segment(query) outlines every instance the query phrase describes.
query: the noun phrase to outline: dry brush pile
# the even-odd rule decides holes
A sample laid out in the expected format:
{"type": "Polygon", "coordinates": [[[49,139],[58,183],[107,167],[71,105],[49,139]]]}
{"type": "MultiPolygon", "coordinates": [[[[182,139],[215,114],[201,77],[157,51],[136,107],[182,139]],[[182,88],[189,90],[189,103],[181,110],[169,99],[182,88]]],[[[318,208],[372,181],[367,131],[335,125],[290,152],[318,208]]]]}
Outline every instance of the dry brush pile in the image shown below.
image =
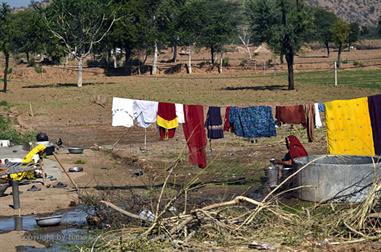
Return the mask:
{"type": "MultiPolygon", "coordinates": [[[[260,201],[244,196],[239,196],[227,201],[212,204],[199,208],[187,209],[187,195],[192,189],[192,185],[198,181],[198,175],[169,198],[164,199],[168,182],[179,163],[180,158],[168,167],[168,174],[158,195],[155,208],[150,218],[136,214],[121,208],[108,201],[100,201],[99,204],[129,218],[137,220],[145,224],[134,227],[127,227],[102,233],[93,240],[90,246],[81,248],[82,251],[156,251],[165,247],[169,249],[189,249],[202,251],[207,247],[214,247],[219,246],[226,247],[247,246],[254,241],[266,242],[275,245],[270,247],[275,248],[280,247],[284,250],[293,247],[322,247],[376,240],[381,239],[381,210],[380,199],[381,179],[376,179],[372,185],[365,201],[359,204],[338,203],[332,201],[313,205],[299,202],[290,202],[286,205],[282,196],[291,190],[296,190],[300,188],[294,188],[287,191],[281,190],[285,184],[317,159],[313,160],[284,181],[276,188],[270,192],[260,201]],[[184,206],[182,213],[173,214],[170,209],[181,199],[184,206]]],[[[375,164],[375,169],[380,168],[375,164]]]]}

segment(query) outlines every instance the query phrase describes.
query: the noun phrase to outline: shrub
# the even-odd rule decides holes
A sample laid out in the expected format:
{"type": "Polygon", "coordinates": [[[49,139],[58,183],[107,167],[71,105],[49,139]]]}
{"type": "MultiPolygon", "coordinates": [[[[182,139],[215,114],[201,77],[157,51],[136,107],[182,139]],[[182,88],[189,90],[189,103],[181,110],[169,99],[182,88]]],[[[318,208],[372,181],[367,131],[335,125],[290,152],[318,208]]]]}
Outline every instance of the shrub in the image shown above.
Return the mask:
{"type": "Polygon", "coordinates": [[[222,62],[222,66],[225,67],[229,67],[230,66],[229,62],[229,58],[228,57],[224,57],[226,58],[223,58],[222,62]]]}
{"type": "Polygon", "coordinates": [[[239,66],[243,67],[247,65],[248,61],[247,59],[243,59],[243,61],[242,59],[239,65],[239,66]]]}

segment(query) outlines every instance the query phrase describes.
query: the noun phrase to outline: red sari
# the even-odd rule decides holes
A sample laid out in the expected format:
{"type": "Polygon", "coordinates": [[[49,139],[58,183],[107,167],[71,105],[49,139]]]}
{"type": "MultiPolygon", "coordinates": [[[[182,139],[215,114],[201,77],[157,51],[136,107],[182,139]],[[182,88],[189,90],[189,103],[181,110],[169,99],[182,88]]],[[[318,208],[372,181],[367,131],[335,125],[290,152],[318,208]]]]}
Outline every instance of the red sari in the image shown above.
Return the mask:
{"type": "Polygon", "coordinates": [[[302,144],[296,136],[291,135],[287,137],[287,138],[289,146],[289,151],[291,159],[293,160],[296,158],[308,156],[308,154],[302,144]]]}
{"type": "Polygon", "coordinates": [[[205,168],[207,165],[206,151],[205,150],[207,144],[207,140],[204,125],[204,114],[203,107],[199,105],[184,105],[184,110],[185,122],[183,125],[183,129],[184,133],[187,143],[189,151],[189,159],[192,164],[197,165],[201,168],[205,168]]]}

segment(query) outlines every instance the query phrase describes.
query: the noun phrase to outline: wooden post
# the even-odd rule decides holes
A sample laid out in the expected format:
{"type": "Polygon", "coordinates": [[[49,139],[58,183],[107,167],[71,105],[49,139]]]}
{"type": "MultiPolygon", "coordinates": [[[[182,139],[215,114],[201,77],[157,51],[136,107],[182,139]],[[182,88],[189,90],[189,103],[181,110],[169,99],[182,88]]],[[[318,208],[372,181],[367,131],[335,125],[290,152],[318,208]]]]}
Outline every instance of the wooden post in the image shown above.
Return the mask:
{"type": "Polygon", "coordinates": [[[263,75],[267,74],[266,73],[266,69],[265,60],[263,63],[263,75]]]}
{"type": "Polygon", "coordinates": [[[337,88],[338,82],[337,76],[338,78],[337,73],[337,63],[335,60],[334,64],[335,78],[335,85],[337,88]]]}
{"type": "Polygon", "coordinates": [[[12,180],[12,188],[13,204],[13,208],[15,209],[19,209],[20,207],[19,189],[19,181],[15,180],[12,180]]]}

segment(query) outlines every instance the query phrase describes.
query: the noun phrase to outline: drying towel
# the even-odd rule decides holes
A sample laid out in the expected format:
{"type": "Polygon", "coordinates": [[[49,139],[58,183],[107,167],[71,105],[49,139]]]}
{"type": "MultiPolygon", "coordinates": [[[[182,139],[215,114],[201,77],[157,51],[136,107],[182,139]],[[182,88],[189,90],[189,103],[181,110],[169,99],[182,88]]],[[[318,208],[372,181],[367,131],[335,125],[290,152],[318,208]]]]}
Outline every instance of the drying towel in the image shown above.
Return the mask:
{"type": "Polygon", "coordinates": [[[306,120],[306,125],[308,138],[309,142],[313,142],[314,138],[314,127],[315,123],[314,121],[315,117],[314,110],[314,104],[305,104],[304,107],[305,114],[306,120]]]}
{"type": "Polygon", "coordinates": [[[328,153],[333,154],[362,155],[373,156],[375,153],[373,142],[373,137],[368,105],[368,97],[349,100],[338,100],[325,103],[328,147],[328,153]]]}
{"type": "Polygon", "coordinates": [[[293,124],[301,124],[306,127],[306,119],[303,105],[291,105],[289,106],[276,106],[276,116],[275,116],[278,121],[282,123],[293,124]]]}
{"type": "Polygon", "coordinates": [[[183,125],[183,129],[184,133],[187,143],[189,151],[189,159],[191,163],[197,165],[201,168],[205,168],[207,165],[206,151],[205,150],[207,143],[205,131],[204,126],[204,116],[203,107],[199,105],[184,105],[185,121],[183,125]]]}
{"type": "Polygon", "coordinates": [[[176,114],[175,104],[173,103],[169,103],[159,102],[158,107],[157,120],[157,124],[159,127],[160,134],[160,138],[161,140],[165,140],[169,138],[173,138],[175,134],[175,130],[178,126],[178,120],[176,114]]]}
{"type": "Polygon", "coordinates": [[[178,119],[178,123],[184,124],[183,123],[185,122],[184,115],[184,111],[183,104],[177,104],[176,102],[175,106],[176,110],[176,115],[178,119]]]}
{"type": "Polygon", "coordinates": [[[315,127],[317,128],[321,128],[323,126],[322,123],[320,115],[319,107],[319,103],[314,103],[314,107],[315,119],[315,127]]]}
{"type": "Polygon", "coordinates": [[[257,106],[255,107],[241,108],[235,107],[231,107],[229,117],[230,125],[234,133],[238,136],[249,138],[269,137],[276,136],[275,122],[272,115],[272,111],[270,106],[257,106]]]}
{"type": "Polygon", "coordinates": [[[206,129],[207,127],[208,137],[210,139],[220,139],[224,137],[224,135],[222,123],[221,112],[220,107],[209,107],[205,124],[206,129]]]}
{"type": "Polygon", "coordinates": [[[112,106],[112,126],[117,126],[132,127],[134,118],[133,113],[134,113],[133,108],[134,100],[121,98],[114,97],[113,99],[112,106]]]}
{"type": "Polygon", "coordinates": [[[231,131],[230,120],[229,116],[230,114],[230,106],[226,107],[226,110],[224,120],[224,131],[231,131]]]}
{"type": "Polygon", "coordinates": [[[135,116],[137,122],[140,127],[147,128],[152,124],[156,122],[157,118],[158,106],[158,102],[141,100],[135,100],[134,103],[134,118],[135,116]]]}
{"type": "Polygon", "coordinates": [[[372,128],[372,133],[374,145],[375,153],[377,155],[381,155],[381,95],[377,95],[373,96],[368,96],[368,101],[369,111],[372,128]]]}

